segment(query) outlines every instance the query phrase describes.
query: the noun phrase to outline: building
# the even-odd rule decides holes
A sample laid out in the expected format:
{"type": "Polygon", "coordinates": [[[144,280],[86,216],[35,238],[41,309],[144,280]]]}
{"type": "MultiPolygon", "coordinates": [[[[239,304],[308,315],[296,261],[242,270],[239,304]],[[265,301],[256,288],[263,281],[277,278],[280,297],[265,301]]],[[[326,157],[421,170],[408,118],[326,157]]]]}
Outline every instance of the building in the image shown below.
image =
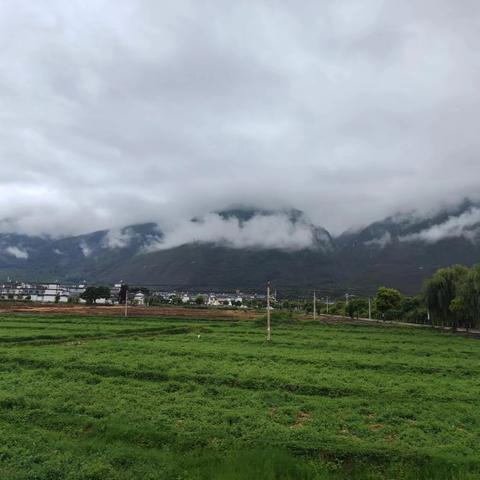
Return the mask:
{"type": "Polygon", "coordinates": [[[134,305],[138,305],[143,306],[145,305],[145,294],[141,292],[137,292],[134,297],[133,302],[134,305]]]}

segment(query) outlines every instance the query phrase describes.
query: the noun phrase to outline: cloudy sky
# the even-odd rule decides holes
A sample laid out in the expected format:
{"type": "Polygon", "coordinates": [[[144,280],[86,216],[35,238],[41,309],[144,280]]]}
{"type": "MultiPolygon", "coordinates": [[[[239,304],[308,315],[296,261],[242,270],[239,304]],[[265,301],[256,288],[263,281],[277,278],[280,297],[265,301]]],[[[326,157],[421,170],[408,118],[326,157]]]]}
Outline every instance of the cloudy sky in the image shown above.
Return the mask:
{"type": "Polygon", "coordinates": [[[0,231],[67,234],[154,220],[166,224],[240,203],[267,208],[295,207],[304,210],[315,222],[335,232],[411,208],[427,209],[470,196],[477,199],[480,174],[480,49],[480,3],[476,0],[311,0],[201,1],[123,0],[0,0],[0,231]]]}

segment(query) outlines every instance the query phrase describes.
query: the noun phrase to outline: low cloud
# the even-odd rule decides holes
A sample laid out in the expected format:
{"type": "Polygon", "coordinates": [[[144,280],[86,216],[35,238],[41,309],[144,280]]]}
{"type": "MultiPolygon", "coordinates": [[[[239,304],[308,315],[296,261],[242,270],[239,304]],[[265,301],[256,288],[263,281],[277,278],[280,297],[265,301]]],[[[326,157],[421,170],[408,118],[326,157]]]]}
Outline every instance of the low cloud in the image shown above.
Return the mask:
{"type": "Polygon", "coordinates": [[[19,259],[27,259],[29,256],[29,252],[24,249],[14,246],[10,246],[5,249],[6,253],[15,257],[19,259]]]}
{"type": "Polygon", "coordinates": [[[124,248],[128,246],[136,235],[135,232],[130,229],[123,229],[115,228],[108,231],[105,236],[102,243],[104,247],[112,249],[119,248],[124,248]]]}
{"type": "Polygon", "coordinates": [[[218,214],[211,213],[198,220],[182,222],[166,232],[162,240],[154,243],[148,249],[149,251],[167,249],[193,242],[210,243],[236,248],[260,248],[267,249],[272,248],[288,250],[297,250],[314,247],[314,237],[311,224],[305,221],[292,222],[287,214],[259,214],[246,221],[241,221],[235,217],[225,218],[218,214]]]}
{"type": "Polygon", "coordinates": [[[371,247],[386,248],[384,247],[392,242],[392,237],[389,231],[385,232],[383,236],[364,242],[365,247],[366,246],[371,247]]]}
{"type": "Polygon", "coordinates": [[[399,241],[423,241],[429,243],[435,243],[446,238],[450,238],[463,237],[472,241],[475,241],[480,230],[480,208],[475,207],[458,216],[450,216],[446,221],[442,223],[423,230],[417,233],[411,234],[405,236],[399,237],[399,241]]]}
{"type": "Polygon", "coordinates": [[[84,257],[89,257],[92,252],[92,250],[90,246],[84,241],[82,241],[79,245],[79,247],[81,250],[84,257]]]}

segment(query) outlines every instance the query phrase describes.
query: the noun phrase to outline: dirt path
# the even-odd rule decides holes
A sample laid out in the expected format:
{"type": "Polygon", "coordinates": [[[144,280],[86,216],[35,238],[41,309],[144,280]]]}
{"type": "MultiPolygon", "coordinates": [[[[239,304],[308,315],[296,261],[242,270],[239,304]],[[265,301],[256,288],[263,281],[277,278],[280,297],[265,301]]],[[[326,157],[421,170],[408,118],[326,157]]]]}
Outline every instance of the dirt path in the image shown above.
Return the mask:
{"type": "MultiPolygon", "coordinates": [[[[230,309],[204,308],[190,308],[177,306],[143,307],[133,306],[128,308],[128,317],[147,317],[151,316],[166,317],[185,317],[208,318],[255,319],[263,314],[253,310],[242,309],[228,310],[230,309]]],[[[7,305],[0,305],[0,313],[17,313],[73,315],[82,316],[124,316],[124,306],[100,306],[72,305],[63,305],[51,304],[47,305],[35,304],[9,304],[7,305]]]]}

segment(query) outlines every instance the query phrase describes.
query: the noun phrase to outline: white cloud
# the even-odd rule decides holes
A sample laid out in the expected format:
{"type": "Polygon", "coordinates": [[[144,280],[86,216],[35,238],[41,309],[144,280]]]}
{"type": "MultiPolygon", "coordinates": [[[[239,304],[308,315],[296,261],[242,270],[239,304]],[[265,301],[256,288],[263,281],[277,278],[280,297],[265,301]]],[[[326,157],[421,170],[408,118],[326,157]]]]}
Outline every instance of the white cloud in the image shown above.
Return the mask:
{"type": "Polygon", "coordinates": [[[377,238],[364,242],[365,247],[366,246],[370,246],[374,247],[383,248],[387,245],[391,243],[392,239],[391,233],[387,231],[381,237],[377,238]]]}
{"type": "Polygon", "coordinates": [[[6,253],[7,253],[19,259],[26,259],[30,256],[27,250],[14,246],[10,246],[5,249],[6,253]]]}
{"type": "Polygon", "coordinates": [[[135,236],[135,232],[130,229],[125,229],[115,228],[110,230],[106,233],[102,242],[105,247],[110,249],[119,248],[123,248],[127,247],[135,236]]]}
{"type": "Polygon", "coordinates": [[[81,241],[79,245],[80,248],[84,257],[87,257],[91,255],[92,251],[91,247],[84,241],[81,241]]]}
{"type": "Polygon", "coordinates": [[[477,234],[480,230],[480,208],[473,208],[458,216],[450,216],[446,221],[442,223],[423,230],[417,233],[412,234],[400,237],[399,241],[423,241],[429,243],[435,243],[443,239],[448,238],[463,237],[473,241],[475,240],[477,234]]]}
{"type": "Polygon", "coordinates": [[[289,250],[295,250],[307,248],[312,248],[314,239],[311,225],[305,221],[292,222],[287,214],[257,214],[250,219],[242,222],[234,217],[226,218],[212,212],[198,221],[186,221],[178,223],[170,230],[164,232],[164,239],[151,245],[148,250],[166,249],[192,242],[213,243],[234,248],[275,248],[289,250]]]}

